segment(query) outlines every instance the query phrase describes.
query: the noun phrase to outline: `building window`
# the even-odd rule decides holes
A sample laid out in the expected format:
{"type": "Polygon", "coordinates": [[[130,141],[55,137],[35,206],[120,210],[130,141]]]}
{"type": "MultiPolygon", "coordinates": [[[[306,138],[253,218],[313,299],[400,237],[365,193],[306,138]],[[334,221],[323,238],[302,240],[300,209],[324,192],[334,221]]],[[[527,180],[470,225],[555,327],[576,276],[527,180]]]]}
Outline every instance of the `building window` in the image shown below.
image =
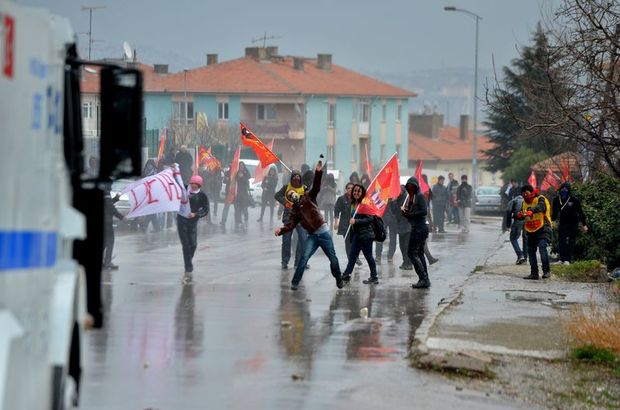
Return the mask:
{"type": "Polygon", "coordinates": [[[327,165],[331,166],[328,168],[333,168],[335,163],[335,146],[333,145],[328,145],[327,148],[327,165]]]}
{"type": "Polygon", "coordinates": [[[229,118],[229,106],[227,102],[221,102],[219,103],[218,104],[218,120],[228,120],[229,118]]]}
{"type": "Polygon", "coordinates": [[[329,104],[328,121],[328,126],[333,128],[334,126],[335,128],[336,120],[336,104],[329,104]]]}
{"type": "Polygon", "coordinates": [[[369,108],[369,103],[367,102],[363,102],[361,103],[360,104],[360,122],[366,123],[369,122],[370,113],[369,108]]]}
{"type": "Polygon", "coordinates": [[[189,124],[193,123],[194,111],[193,102],[186,102],[182,101],[180,102],[173,102],[173,119],[178,123],[189,124]]]}
{"type": "Polygon", "coordinates": [[[352,157],[352,162],[357,163],[357,144],[353,144],[352,147],[352,152],[351,159],[352,157]]]}
{"type": "Polygon", "coordinates": [[[397,157],[400,158],[401,145],[400,144],[396,144],[395,148],[397,157]]]}
{"type": "Polygon", "coordinates": [[[397,107],[397,121],[400,122],[402,118],[402,106],[400,103],[397,107]]]}
{"type": "Polygon", "coordinates": [[[275,120],[277,116],[276,104],[258,104],[257,107],[257,120],[275,120]]]}
{"type": "Polygon", "coordinates": [[[383,163],[385,162],[386,158],[385,156],[386,152],[386,146],[385,144],[381,144],[380,149],[380,162],[383,163]]]}
{"type": "Polygon", "coordinates": [[[384,122],[386,121],[387,107],[385,103],[383,104],[382,105],[382,121],[384,122]]]}
{"type": "Polygon", "coordinates": [[[88,119],[92,118],[93,116],[93,103],[91,102],[84,102],[82,108],[82,112],[83,118],[88,119]]]}

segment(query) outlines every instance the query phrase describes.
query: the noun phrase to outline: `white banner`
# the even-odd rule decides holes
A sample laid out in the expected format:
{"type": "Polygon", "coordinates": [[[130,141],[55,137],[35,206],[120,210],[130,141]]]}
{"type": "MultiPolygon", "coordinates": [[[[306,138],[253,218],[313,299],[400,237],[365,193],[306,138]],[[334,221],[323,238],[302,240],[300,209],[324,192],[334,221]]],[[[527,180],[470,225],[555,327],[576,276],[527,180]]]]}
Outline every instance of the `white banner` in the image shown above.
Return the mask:
{"type": "Polygon", "coordinates": [[[189,203],[187,193],[181,181],[179,172],[174,169],[167,169],[157,174],[135,182],[126,187],[122,193],[128,196],[131,207],[131,209],[127,216],[129,218],[154,214],[165,212],[178,212],[186,216],[188,215],[189,203]]]}

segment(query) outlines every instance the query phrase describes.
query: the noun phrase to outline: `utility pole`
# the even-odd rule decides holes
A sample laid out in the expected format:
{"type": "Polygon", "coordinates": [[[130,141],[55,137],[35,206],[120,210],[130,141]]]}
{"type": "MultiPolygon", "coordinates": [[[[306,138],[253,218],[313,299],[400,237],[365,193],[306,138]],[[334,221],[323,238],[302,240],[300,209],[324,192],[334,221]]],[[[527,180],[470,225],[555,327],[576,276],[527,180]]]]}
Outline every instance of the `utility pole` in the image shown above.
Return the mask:
{"type": "Polygon", "coordinates": [[[93,11],[96,10],[103,9],[106,7],[104,6],[81,6],[81,10],[84,11],[88,10],[89,12],[89,29],[88,33],[87,33],[89,37],[88,44],[88,60],[91,60],[91,53],[93,41],[92,38],[92,21],[93,11]]]}

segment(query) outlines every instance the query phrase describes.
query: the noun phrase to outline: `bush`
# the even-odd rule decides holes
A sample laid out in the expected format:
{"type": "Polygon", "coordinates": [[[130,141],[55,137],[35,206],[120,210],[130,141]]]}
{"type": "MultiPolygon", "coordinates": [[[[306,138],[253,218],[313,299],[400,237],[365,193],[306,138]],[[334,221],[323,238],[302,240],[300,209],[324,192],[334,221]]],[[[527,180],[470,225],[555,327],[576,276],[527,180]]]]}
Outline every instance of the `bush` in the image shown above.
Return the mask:
{"type": "Polygon", "coordinates": [[[620,265],[620,180],[604,174],[599,174],[590,182],[583,184],[576,184],[574,188],[575,194],[581,201],[590,231],[586,234],[580,233],[577,239],[575,254],[576,259],[597,259],[602,261],[612,270],[620,265]]]}
{"type": "Polygon", "coordinates": [[[581,348],[585,346],[589,346],[610,351],[617,355],[620,354],[620,309],[616,307],[601,307],[591,304],[588,309],[578,305],[571,310],[567,317],[563,317],[563,323],[569,336],[571,344],[576,348],[581,348]]]}
{"type": "Polygon", "coordinates": [[[551,271],[554,275],[570,281],[581,282],[608,282],[608,276],[606,267],[599,260],[589,260],[585,261],[579,261],[569,265],[551,265],[551,271]]]}
{"type": "Polygon", "coordinates": [[[574,359],[583,360],[602,363],[614,363],[618,361],[615,354],[609,350],[590,345],[587,346],[580,347],[572,350],[571,355],[574,359]]]}

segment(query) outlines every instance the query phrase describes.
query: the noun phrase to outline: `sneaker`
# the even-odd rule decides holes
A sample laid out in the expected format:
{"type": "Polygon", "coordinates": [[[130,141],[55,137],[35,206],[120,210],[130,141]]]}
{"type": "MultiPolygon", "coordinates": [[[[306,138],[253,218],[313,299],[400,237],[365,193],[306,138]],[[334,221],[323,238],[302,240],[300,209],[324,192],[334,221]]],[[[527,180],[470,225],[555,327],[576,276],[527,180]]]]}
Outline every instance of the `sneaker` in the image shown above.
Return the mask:
{"type": "Polygon", "coordinates": [[[424,280],[420,279],[417,283],[411,285],[412,288],[417,289],[422,289],[429,288],[430,286],[430,281],[428,280],[424,280]]]}
{"type": "Polygon", "coordinates": [[[336,284],[338,289],[342,289],[344,286],[344,282],[342,278],[337,278],[336,280],[336,284]]]}
{"type": "Polygon", "coordinates": [[[411,265],[401,265],[399,268],[403,270],[413,270],[413,266],[411,265]]]}
{"type": "Polygon", "coordinates": [[[182,280],[182,284],[186,285],[192,283],[193,279],[192,275],[190,272],[186,272],[182,280]]]}
{"type": "Polygon", "coordinates": [[[542,276],[543,279],[548,279],[550,276],[550,272],[544,272],[542,276]]]}
{"type": "Polygon", "coordinates": [[[356,265],[361,266],[362,266],[362,261],[358,258],[356,261],[356,265]]]}
{"type": "Polygon", "coordinates": [[[342,276],[342,280],[345,282],[350,282],[351,278],[351,275],[347,274],[343,274],[342,276]]]}
{"type": "Polygon", "coordinates": [[[434,259],[429,259],[429,265],[432,265],[438,262],[440,260],[436,258],[432,258],[434,259]]]}
{"type": "Polygon", "coordinates": [[[364,285],[365,284],[375,284],[375,285],[379,284],[378,278],[373,278],[371,277],[367,279],[362,281],[364,285]]]}
{"type": "Polygon", "coordinates": [[[291,290],[296,291],[298,290],[298,286],[300,285],[293,283],[291,285],[291,290]]]}
{"type": "Polygon", "coordinates": [[[118,270],[119,268],[118,266],[111,263],[107,264],[106,263],[103,267],[103,269],[112,270],[118,270]]]}
{"type": "Polygon", "coordinates": [[[517,260],[516,264],[519,265],[521,265],[527,262],[527,259],[523,257],[519,257],[517,260]]]}
{"type": "Polygon", "coordinates": [[[528,280],[539,280],[539,275],[537,274],[530,274],[529,276],[523,277],[523,279],[528,280]]]}
{"type": "Polygon", "coordinates": [[[283,270],[287,270],[288,268],[288,264],[284,263],[281,264],[281,269],[283,270]]]}

